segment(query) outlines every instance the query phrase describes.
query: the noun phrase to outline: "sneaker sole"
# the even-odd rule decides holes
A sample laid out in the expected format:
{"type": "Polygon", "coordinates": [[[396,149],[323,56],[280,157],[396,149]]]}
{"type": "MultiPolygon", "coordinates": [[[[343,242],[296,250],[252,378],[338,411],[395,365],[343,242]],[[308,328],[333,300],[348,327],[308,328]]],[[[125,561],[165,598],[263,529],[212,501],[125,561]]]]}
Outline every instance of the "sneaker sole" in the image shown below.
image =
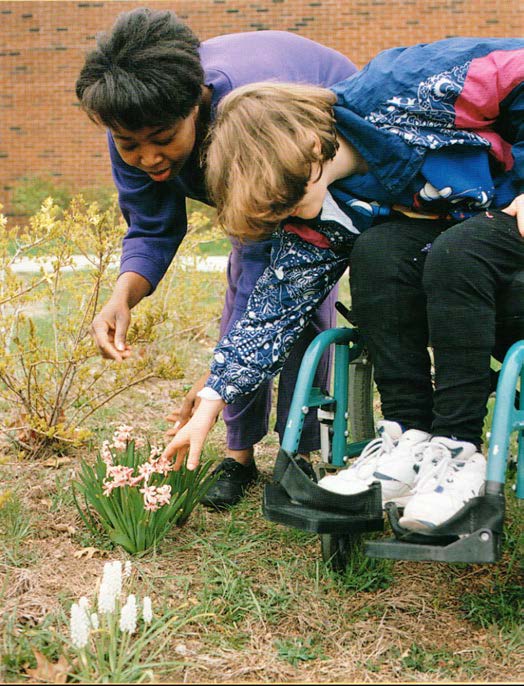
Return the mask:
{"type": "Polygon", "coordinates": [[[405,496],[401,496],[388,498],[387,500],[383,500],[383,507],[385,507],[386,503],[391,502],[395,503],[398,507],[405,507],[409,501],[411,499],[412,495],[407,495],[405,496]]]}
{"type": "Polygon", "coordinates": [[[430,532],[434,528],[438,525],[432,523],[414,519],[406,519],[402,516],[399,521],[399,525],[404,528],[414,531],[430,532]]]}

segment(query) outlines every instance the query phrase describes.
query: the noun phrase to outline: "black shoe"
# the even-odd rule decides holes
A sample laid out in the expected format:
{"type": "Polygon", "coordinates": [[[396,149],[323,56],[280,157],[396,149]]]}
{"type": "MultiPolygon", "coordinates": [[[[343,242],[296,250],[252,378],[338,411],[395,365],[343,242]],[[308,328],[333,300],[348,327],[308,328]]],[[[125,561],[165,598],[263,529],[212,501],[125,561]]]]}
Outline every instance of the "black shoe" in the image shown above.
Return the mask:
{"type": "Polygon", "coordinates": [[[312,465],[308,460],[304,458],[297,454],[294,458],[297,465],[306,475],[309,479],[315,483],[319,482],[318,481],[317,476],[314,469],[312,465]]]}
{"type": "Polygon", "coordinates": [[[221,509],[237,504],[242,498],[247,488],[257,480],[258,476],[258,472],[254,461],[245,466],[238,462],[233,458],[227,457],[214,469],[213,474],[219,474],[218,478],[206,494],[200,501],[204,505],[217,509],[221,509]]]}

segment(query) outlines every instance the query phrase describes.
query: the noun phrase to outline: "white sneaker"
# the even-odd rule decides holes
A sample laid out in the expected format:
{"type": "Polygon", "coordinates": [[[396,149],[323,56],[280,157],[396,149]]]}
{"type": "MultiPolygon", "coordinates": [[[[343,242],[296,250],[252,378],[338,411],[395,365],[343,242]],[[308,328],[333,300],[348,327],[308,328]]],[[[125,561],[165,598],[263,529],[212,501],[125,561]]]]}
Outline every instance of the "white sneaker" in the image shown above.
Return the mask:
{"type": "Polygon", "coordinates": [[[377,431],[378,437],[368,443],[358,458],[348,467],[332,475],[327,475],[318,481],[318,485],[326,490],[343,495],[351,495],[366,491],[375,479],[374,474],[378,462],[382,456],[390,453],[394,448],[402,434],[402,428],[398,423],[386,420],[382,420],[377,423],[377,431]]]}
{"type": "Polygon", "coordinates": [[[416,481],[425,450],[431,437],[429,433],[415,429],[410,429],[403,433],[394,449],[388,454],[384,454],[378,462],[373,477],[381,483],[383,504],[392,501],[400,506],[404,506],[412,495],[412,489],[416,481]]]}
{"type": "Polygon", "coordinates": [[[484,492],[486,473],[486,460],[482,454],[478,453],[474,444],[441,437],[434,437],[428,444],[413,491],[413,495],[407,504],[399,523],[402,527],[417,531],[428,531],[449,519],[455,514],[471,499],[480,495],[484,492]]]}

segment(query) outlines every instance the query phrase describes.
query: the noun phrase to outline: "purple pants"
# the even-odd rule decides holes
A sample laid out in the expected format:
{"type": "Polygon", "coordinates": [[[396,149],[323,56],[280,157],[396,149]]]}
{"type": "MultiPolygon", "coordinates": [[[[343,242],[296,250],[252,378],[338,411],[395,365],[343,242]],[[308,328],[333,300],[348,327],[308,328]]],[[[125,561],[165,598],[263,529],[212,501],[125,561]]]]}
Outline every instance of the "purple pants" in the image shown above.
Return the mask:
{"type": "MultiPolygon", "coordinates": [[[[220,328],[220,336],[224,335],[244,312],[247,302],[256,282],[270,262],[272,239],[244,244],[232,242],[232,250],[229,256],[227,273],[228,285],[220,328]]],[[[243,450],[251,447],[262,439],[268,432],[271,399],[272,381],[263,384],[252,394],[224,407],[223,416],[227,430],[227,447],[232,450],[243,450]]],[[[317,334],[336,325],[336,312],[334,308],[339,286],[335,286],[324,302],[319,306],[310,323],[292,349],[281,371],[278,389],[276,430],[282,440],[299,369],[305,351],[317,334]]],[[[319,426],[315,411],[306,416],[298,452],[309,452],[320,448],[319,426]]],[[[314,385],[324,389],[328,389],[331,367],[331,354],[326,352],[317,369],[314,385]]]]}

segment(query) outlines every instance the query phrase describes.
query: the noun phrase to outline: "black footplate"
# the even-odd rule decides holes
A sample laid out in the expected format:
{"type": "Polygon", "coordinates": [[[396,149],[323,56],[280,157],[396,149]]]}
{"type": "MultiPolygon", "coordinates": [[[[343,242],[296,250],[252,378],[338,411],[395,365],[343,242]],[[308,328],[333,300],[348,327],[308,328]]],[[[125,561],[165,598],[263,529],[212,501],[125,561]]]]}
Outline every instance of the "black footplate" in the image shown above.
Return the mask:
{"type": "Polygon", "coordinates": [[[402,527],[399,523],[400,513],[395,503],[387,503],[385,507],[395,537],[385,540],[369,541],[365,543],[365,554],[370,557],[404,560],[479,563],[492,563],[500,560],[501,550],[501,537],[503,529],[505,502],[503,495],[485,495],[473,499],[451,518],[428,532],[413,532],[402,527]]]}
{"type": "Polygon", "coordinates": [[[276,460],[273,483],[265,485],[263,501],[263,514],[266,519],[288,526],[316,533],[354,533],[382,530],[384,525],[381,500],[381,488],[379,483],[373,483],[367,491],[353,495],[341,495],[328,491],[317,485],[315,475],[310,465],[304,460],[281,449],[276,460]]]}

